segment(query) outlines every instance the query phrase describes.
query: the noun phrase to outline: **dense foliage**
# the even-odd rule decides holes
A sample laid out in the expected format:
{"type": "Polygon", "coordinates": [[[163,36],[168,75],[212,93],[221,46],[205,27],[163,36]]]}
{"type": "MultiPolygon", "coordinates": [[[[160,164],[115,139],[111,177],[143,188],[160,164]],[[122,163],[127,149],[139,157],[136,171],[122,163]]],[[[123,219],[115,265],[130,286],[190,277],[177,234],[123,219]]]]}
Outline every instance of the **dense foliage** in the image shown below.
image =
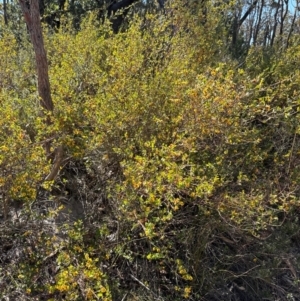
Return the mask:
{"type": "MultiPolygon", "coordinates": [[[[272,38],[264,40],[267,13],[264,2],[253,8],[239,26],[236,43],[229,20],[245,11],[238,2],[217,5],[212,1],[193,2],[186,6],[179,1],[168,1],[161,12],[151,9],[129,14],[122,31],[115,33],[109,20],[99,19],[98,11],[85,12],[79,27],[72,16],[61,17],[59,30],[44,26],[45,46],[47,50],[52,98],[54,105],[53,113],[42,110],[37,93],[35,63],[32,47],[25,27],[12,21],[0,23],[0,60],[0,208],[0,297],[4,300],[159,300],[299,300],[299,234],[300,128],[299,115],[300,83],[300,47],[297,35],[297,13],[288,13],[284,18],[286,29],[269,31],[272,38]],[[44,151],[47,142],[53,151],[62,146],[64,155],[58,176],[52,181],[45,180],[54,162],[44,151]]],[[[286,2],[282,1],[278,14],[284,15],[286,2]]]]}

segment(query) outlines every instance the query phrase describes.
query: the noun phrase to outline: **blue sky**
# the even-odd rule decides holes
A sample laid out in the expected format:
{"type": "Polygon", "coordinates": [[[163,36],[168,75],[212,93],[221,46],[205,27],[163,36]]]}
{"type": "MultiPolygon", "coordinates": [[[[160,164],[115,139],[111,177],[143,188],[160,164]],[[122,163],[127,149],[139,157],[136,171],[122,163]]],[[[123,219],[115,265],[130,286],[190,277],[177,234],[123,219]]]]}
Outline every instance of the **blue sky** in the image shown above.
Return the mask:
{"type": "MultiPolygon", "coordinates": [[[[294,13],[295,7],[297,1],[295,0],[289,0],[289,9],[291,13],[294,13]]],[[[0,0],[0,3],[4,2],[2,1],[4,0],[0,0]]],[[[276,2],[279,0],[276,1],[276,0],[273,1],[276,2]]],[[[146,0],[141,0],[144,1],[146,0]]]]}

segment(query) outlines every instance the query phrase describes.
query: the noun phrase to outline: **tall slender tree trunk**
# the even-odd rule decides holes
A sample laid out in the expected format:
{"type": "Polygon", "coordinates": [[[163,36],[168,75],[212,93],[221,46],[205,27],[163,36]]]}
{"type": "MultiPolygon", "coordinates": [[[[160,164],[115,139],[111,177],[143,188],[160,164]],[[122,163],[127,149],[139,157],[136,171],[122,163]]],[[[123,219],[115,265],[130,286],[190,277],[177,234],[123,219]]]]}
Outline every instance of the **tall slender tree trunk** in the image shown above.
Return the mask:
{"type": "Polygon", "coordinates": [[[270,44],[270,46],[273,46],[274,44],[275,39],[277,31],[278,23],[278,22],[277,18],[279,13],[280,7],[280,5],[279,5],[275,7],[276,10],[274,16],[274,22],[272,30],[272,34],[270,44]]]}
{"type": "Polygon", "coordinates": [[[7,8],[7,0],[3,0],[3,7],[4,21],[5,25],[8,25],[8,21],[7,8]]]}
{"type": "Polygon", "coordinates": [[[256,46],[257,42],[257,40],[260,28],[261,27],[262,13],[265,6],[265,2],[266,1],[262,0],[261,3],[259,10],[259,14],[256,25],[255,25],[253,41],[254,46],[256,46]]]}
{"type": "Polygon", "coordinates": [[[296,10],[295,8],[293,18],[292,20],[289,31],[286,43],[286,48],[288,48],[289,44],[294,28],[297,15],[297,11],[299,0],[297,0],[296,3],[296,10]]]}
{"type": "MultiPolygon", "coordinates": [[[[36,66],[38,82],[38,91],[41,107],[52,114],[54,107],[51,95],[50,83],[49,79],[48,70],[48,65],[46,53],[44,45],[41,22],[40,19],[39,0],[19,0],[20,5],[28,28],[31,40],[34,50],[35,54],[36,66]]],[[[46,142],[44,145],[48,159],[52,157],[52,169],[49,175],[44,179],[49,181],[54,180],[58,173],[60,169],[63,159],[64,152],[62,146],[58,146],[53,153],[50,152],[51,142],[46,142]]],[[[50,125],[50,120],[47,116],[45,122],[50,125]]],[[[49,138],[48,141],[52,141],[49,138]]]]}
{"type": "Polygon", "coordinates": [[[40,19],[39,4],[38,0],[32,0],[28,1],[24,0],[19,0],[20,5],[28,28],[31,40],[34,50],[35,54],[37,74],[38,80],[38,91],[40,99],[40,103],[42,107],[48,111],[53,111],[54,105],[51,96],[51,92],[48,71],[48,66],[46,52],[44,46],[41,23],[40,19]]]}

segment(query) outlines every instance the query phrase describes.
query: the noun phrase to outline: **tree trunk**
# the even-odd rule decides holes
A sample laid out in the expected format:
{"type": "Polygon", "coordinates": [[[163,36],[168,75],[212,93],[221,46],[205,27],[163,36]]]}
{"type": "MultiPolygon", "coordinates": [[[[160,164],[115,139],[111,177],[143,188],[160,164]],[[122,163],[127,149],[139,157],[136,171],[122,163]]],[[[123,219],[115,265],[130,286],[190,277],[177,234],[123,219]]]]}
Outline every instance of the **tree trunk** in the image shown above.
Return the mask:
{"type": "Polygon", "coordinates": [[[7,0],[3,0],[3,7],[4,21],[5,25],[8,25],[8,21],[7,10],[7,0]]]}
{"type": "MultiPolygon", "coordinates": [[[[35,54],[37,75],[38,79],[38,92],[41,106],[48,112],[52,113],[54,107],[52,99],[48,71],[48,66],[46,52],[44,46],[40,17],[39,4],[39,0],[19,0],[20,5],[25,19],[33,46],[35,54]]],[[[50,173],[44,180],[48,181],[54,180],[59,172],[63,159],[63,147],[61,146],[57,147],[53,153],[50,152],[51,142],[46,142],[44,145],[46,152],[47,158],[52,158],[53,164],[52,169],[50,173]]],[[[50,125],[50,121],[48,116],[45,122],[50,125]]],[[[52,141],[49,138],[48,141],[52,141]]]]}
{"type": "Polygon", "coordinates": [[[19,0],[20,5],[29,31],[35,54],[37,74],[38,80],[38,91],[40,99],[40,103],[42,107],[48,111],[53,111],[54,106],[52,101],[51,94],[49,78],[48,73],[48,66],[45,48],[43,39],[38,0],[32,0],[28,1],[24,0],[19,0]]]}
{"type": "Polygon", "coordinates": [[[270,46],[273,46],[275,39],[278,23],[278,22],[277,18],[279,13],[280,7],[280,5],[279,5],[275,7],[276,10],[274,16],[274,23],[272,31],[271,41],[270,42],[270,46]]]}
{"type": "Polygon", "coordinates": [[[296,8],[295,8],[293,17],[292,22],[290,26],[290,27],[286,43],[286,48],[288,48],[290,39],[294,29],[296,19],[297,15],[297,11],[299,0],[297,0],[296,4],[296,8]]]}
{"type": "Polygon", "coordinates": [[[256,25],[254,30],[254,34],[253,41],[254,46],[256,46],[257,42],[258,34],[261,27],[262,14],[263,10],[265,7],[265,5],[264,0],[262,0],[261,3],[261,5],[259,9],[259,14],[256,25]]]}

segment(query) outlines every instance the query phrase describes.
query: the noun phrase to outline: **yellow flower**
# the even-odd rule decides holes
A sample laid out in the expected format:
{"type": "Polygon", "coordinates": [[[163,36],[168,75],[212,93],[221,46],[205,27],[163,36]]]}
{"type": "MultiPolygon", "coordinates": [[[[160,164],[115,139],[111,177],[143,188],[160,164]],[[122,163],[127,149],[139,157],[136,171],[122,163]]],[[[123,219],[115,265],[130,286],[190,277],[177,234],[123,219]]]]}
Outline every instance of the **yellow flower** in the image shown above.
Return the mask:
{"type": "Polygon", "coordinates": [[[188,298],[190,295],[191,291],[191,287],[185,287],[184,289],[183,296],[184,298],[188,298]]]}

